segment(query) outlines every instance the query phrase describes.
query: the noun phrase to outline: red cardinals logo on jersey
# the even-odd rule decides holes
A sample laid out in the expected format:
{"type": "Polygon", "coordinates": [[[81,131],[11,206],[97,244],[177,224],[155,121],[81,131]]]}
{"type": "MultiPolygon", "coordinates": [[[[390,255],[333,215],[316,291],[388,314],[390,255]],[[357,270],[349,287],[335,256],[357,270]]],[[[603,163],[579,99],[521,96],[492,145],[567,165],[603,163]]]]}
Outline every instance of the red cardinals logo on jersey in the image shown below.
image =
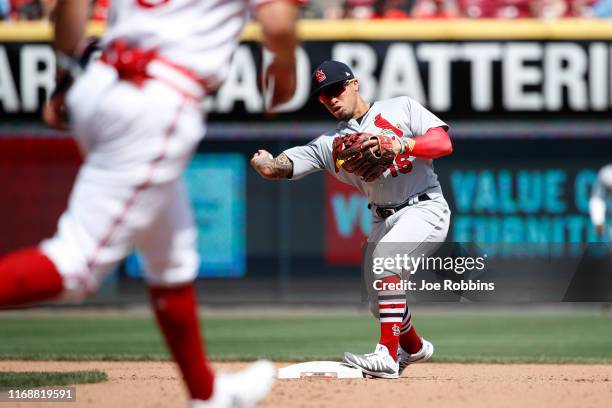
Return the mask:
{"type": "Polygon", "coordinates": [[[392,131],[399,137],[403,136],[403,132],[398,127],[394,126],[380,114],[379,114],[375,116],[375,123],[374,121],[375,126],[381,129],[386,130],[390,130],[392,131]]]}
{"type": "Polygon", "coordinates": [[[325,73],[321,70],[317,70],[315,73],[315,77],[316,79],[319,83],[325,80],[326,78],[326,77],[325,73]]]}

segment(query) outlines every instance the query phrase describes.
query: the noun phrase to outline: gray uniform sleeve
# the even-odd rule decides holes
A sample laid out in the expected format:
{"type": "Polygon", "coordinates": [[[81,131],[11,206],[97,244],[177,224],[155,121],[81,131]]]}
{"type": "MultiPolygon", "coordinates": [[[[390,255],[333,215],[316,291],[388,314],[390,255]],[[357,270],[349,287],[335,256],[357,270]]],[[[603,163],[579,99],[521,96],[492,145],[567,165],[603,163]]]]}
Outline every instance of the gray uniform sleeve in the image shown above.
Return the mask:
{"type": "Polygon", "coordinates": [[[435,115],[424,107],[421,104],[409,97],[405,97],[405,101],[406,101],[409,120],[408,122],[410,130],[415,137],[422,135],[432,128],[439,127],[443,127],[448,131],[449,126],[435,115]]]}
{"type": "Polygon", "coordinates": [[[293,162],[293,172],[292,179],[299,179],[309,174],[326,169],[333,169],[332,150],[333,137],[329,136],[323,135],[310,142],[306,145],[294,147],[284,151],[285,155],[293,162]]]}

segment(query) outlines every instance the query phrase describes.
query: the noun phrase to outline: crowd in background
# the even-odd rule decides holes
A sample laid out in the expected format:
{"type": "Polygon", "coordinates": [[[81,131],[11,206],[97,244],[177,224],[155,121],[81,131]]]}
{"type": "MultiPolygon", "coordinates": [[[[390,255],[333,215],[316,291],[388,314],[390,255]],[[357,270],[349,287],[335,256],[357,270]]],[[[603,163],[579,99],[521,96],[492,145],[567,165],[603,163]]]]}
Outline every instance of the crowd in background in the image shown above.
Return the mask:
{"type": "MultiPolygon", "coordinates": [[[[612,18],[612,0],[312,0],[304,12],[306,18],[339,19],[343,18],[362,19],[405,19],[409,18],[428,19],[472,18],[498,18],[502,19],[531,18],[552,19],[574,17],[585,17],[612,18]]],[[[56,0],[0,0],[0,19],[13,21],[49,19],[53,17],[53,10],[56,0]]],[[[105,21],[110,0],[92,0],[92,20],[105,21]]]]}
{"type": "MultiPolygon", "coordinates": [[[[53,11],[57,0],[0,0],[0,20],[8,20],[12,21],[27,20],[47,20],[53,18],[53,11]]],[[[91,0],[92,5],[91,10],[91,19],[97,21],[103,21],[106,19],[110,0],[91,0]]]]}
{"type": "Polygon", "coordinates": [[[395,19],[415,18],[422,19],[479,18],[497,18],[501,19],[534,18],[552,19],[574,17],[612,17],[612,0],[330,0],[319,0],[311,2],[311,7],[307,12],[310,17],[318,18],[395,19]]]}

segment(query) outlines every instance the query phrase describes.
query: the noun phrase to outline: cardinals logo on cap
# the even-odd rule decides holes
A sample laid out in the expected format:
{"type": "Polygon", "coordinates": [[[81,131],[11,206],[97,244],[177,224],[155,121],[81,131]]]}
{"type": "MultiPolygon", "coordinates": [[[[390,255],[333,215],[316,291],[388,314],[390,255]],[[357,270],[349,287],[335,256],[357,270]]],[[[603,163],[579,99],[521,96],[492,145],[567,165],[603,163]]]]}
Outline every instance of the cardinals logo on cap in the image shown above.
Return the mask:
{"type": "Polygon", "coordinates": [[[325,73],[321,70],[317,70],[315,73],[315,77],[316,79],[319,83],[325,80],[326,78],[326,77],[325,73]]]}

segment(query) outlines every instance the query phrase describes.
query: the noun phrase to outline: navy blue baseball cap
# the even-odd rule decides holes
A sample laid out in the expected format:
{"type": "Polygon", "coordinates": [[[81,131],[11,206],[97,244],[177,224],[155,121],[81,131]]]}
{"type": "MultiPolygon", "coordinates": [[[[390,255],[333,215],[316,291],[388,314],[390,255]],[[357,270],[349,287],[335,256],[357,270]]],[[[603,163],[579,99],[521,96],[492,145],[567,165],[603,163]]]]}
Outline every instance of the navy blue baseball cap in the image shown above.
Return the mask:
{"type": "Polygon", "coordinates": [[[348,80],[354,79],[354,75],[350,68],[344,63],[337,61],[323,61],[315,70],[312,75],[312,80],[313,96],[317,96],[320,92],[323,89],[348,80]]]}

